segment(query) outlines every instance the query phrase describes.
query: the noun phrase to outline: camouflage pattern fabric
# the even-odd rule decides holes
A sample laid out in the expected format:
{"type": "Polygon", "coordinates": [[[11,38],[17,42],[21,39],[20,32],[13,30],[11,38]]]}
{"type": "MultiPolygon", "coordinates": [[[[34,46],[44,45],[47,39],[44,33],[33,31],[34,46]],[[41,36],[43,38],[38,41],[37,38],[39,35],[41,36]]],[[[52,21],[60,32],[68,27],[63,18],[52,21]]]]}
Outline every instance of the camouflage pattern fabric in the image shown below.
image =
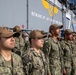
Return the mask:
{"type": "Polygon", "coordinates": [[[72,51],[70,41],[66,41],[64,39],[61,43],[61,47],[63,50],[64,54],[63,58],[64,56],[64,66],[66,70],[66,75],[71,75],[72,71],[72,51]]]}
{"type": "Polygon", "coordinates": [[[24,67],[24,71],[26,75],[47,75],[51,72],[48,72],[47,67],[47,63],[44,55],[42,51],[41,50],[41,54],[39,54],[34,50],[32,49],[34,48],[30,48],[30,49],[26,51],[22,58],[23,60],[24,67]]]}
{"type": "Polygon", "coordinates": [[[76,46],[76,40],[72,41],[75,43],[76,46]]]}
{"type": "Polygon", "coordinates": [[[75,42],[71,41],[70,46],[71,44],[72,54],[72,75],[76,75],[76,46],[75,42]]]}
{"type": "Polygon", "coordinates": [[[15,46],[13,50],[13,52],[19,55],[20,56],[22,56],[25,50],[24,49],[25,44],[23,38],[21,37],[17,38],[16,36],[15,38],[15,46]]]}
{"type": "Polygon", "coordinates": [[[49,59],[49,61],[50,65],[49,63],[51,75],[62,75],[62,68],[63,68],[62,64],[63,60],[62,57],[63,53],[60,47],[60,45],[58,41],[54,41],[53,38],[49,38],[49,39],[45,41],[43,48],[43,52],[44,52],[47,59],[49,59]]]}
{"type": "Polygon", "coordinates": [[[13,53],[12,54],[12,60],[10,61],[6,61],[0,53],[0,75],[24,75],[23,68],[22,60],[21,59],[17,54],[13,53]]]}
{"type": "Polygon", "coordinates": [[[30,48],[30,44],[29,41],[24,40],[25,45],[24,48],[24,52],[30,48]]]}
{"type": "Polygon", "coordinates": [[[49,64],[50,66],[49,61],[49,54],[50,42],[49,43],[48,38],[46,38],[44,42],[43,48],[41,49],[43,52],[45,56],[46,60],[48,64],[48,71],[50,71],[50,69],[49,64]]]}
{"type": "Polygon", "coordinates": [[[49,49],[50,51],[50,40],[47,38],[44,42],[43,49],[42,50],[47,58],[48,55],[49,57],[49,51],[50,53],[49,49]]]}

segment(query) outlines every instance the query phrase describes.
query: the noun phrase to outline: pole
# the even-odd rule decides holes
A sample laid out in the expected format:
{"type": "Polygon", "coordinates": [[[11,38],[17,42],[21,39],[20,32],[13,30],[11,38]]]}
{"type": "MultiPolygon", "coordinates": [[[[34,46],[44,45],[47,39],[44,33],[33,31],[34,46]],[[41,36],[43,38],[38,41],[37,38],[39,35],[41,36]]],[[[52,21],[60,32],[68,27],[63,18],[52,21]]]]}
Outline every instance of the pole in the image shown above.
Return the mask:
{"type": "Polygon", "coordinates": [[[27,0],[26,4],[27,2],[27,14],[26,12],[27,20],[27,30],[29,26],[28,25],[28,21],[29,23],[28,18],[28,12],[29,14],[28,6],[28,2],[30,1],[27,0]]]}

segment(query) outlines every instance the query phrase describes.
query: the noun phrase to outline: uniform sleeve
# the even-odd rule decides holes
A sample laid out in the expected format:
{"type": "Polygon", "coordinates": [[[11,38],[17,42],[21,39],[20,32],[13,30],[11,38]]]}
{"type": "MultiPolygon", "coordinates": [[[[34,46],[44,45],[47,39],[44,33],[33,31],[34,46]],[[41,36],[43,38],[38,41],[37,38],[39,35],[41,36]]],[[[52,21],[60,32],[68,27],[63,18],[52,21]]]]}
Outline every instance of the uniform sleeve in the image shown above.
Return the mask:
{"type": "Polygon", "coordinates": [[[61,62],[62,68],[63,70],[65,66],[64,65],[64,52],[65,46],[64,42],[60,42],[61,51],[60,49],[61,57],[61,62]]]}
{"type": "Polygon", "coordinates": [[[23,64],[24,68],[23,66],[25,74],[26,75],[30,75],[30,74],[32,71],[31,72],[32,68],[31,58],[30,55],[27,53],[25,53],[22,57],[23,64]]]}
{"type": "Polygon", "coordinates": [[[49,56],[51,45],[49,40],[46,40],[44,43],[42,51],[43,51],[46,56],[48,55],[49,56]]]}
{"type": "Polygon", "coordinates": [[[13,61],[12,59],[13,63],[12,66],[11,64],[13,71],[13,75],[24,75],[23,67],[23,63],[21,57],[18,55],[14,53],[12,53],[12,57],[13,61]]]}
{"type": "Polygon", "coordinates": [[[48,60],[47,65],[47,73],[48,75],[51,74],[50,69],[49,63],[50,65],[49,60],[49,58],[47,58],[47,62],[48,60]]]}
{"type": "Polygon", "coordinates": [[[49,60],[49,55],[51,47],[51,44],[49,40],[46,40],[44,43],[43,49],[42,50],[45,56],[47,63],[47,70],[48,74],[52,74],[50,72],[50,67],[49,63],[50,65],[49,60]]]}
{"type": "Polygon", "coordinates": [[[21,58],[20,57],[20,61],[17,68],[17,75],[25,75],[23,69],[23,63],[21,58]]]}

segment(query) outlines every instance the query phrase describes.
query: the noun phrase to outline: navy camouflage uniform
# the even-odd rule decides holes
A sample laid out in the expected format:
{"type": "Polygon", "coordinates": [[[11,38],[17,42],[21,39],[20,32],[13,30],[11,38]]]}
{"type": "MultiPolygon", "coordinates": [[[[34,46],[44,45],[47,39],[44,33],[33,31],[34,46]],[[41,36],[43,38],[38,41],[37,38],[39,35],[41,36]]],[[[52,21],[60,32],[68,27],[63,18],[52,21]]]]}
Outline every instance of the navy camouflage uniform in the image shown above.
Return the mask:
{"type": "Polygon", "coordinates": [[[63,52],[60,46],[59,41],[54,41],[52,37],[50,38],[46,41],[45,42],[43,48],[43,52],[44,52],[47,59],[49,59],[49,63],[51,75],[62,75],[63,64],[63,60],[62,55],[63,57],[63,52]]]}
{"type": "Polygon", "coordinates": [[[26,75],[46,75],[50,74],[50,73],[47,68],[48,66],[46,65],[48,65],[44,55],[42,51],[41,50],[41,54],[39,54],[34,50],[32,49],[34,48],[28,48],[30,49],[26,51],[22,58],[23,60],[24,67],[24,71],[26,75]]]}
{"type": "Polygon", "coordinates": [[[64,58],[64,66],[66,71],[66,75],[71,75],[72,73],[72,54],[71,43],[70,42],[72,41],[67,41],[63,40],[62,42],[61,40],[61,47],[64,53],[63,60],[64,58]]]}
{"type": "Polygon", "coordinates": [[[75,41],[70,41],[71,43],[70,44],[72,52],[72,75],[76,75],[76,46],[74,42],[75,41]]]}
{"type": "Polygon", "coordinates": [[[13,53],[12,54],[12,59],[10,61],[6,61],[2,55],[0,53],[0,75],[24,75],[23,68],[23,64],[21,59],[17,54],[13,53]]]}

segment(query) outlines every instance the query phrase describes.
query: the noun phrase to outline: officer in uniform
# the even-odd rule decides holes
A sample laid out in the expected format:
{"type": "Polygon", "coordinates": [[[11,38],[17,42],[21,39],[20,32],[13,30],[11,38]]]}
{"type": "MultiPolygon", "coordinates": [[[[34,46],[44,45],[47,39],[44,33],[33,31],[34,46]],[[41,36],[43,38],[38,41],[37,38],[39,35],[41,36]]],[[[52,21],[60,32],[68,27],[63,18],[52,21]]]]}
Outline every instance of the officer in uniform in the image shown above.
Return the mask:
{"type": "Polygon", "coordinates": [[[29,35],[29,39],[31,46],[32,47],[28,49],[25,53],[22,58],[23,60],[24,67],[24,71],[26,74],[27,75],[50,75],[50,70],[49,72],[47,68],[48,66],[48,65],[43,52],[42,53],[41,49],[43,46],[44,40],[42,39],[46,36],[44,35],[43,34],[42,36],[41,31],[37,30],[32,30],[34,31],[31,31],[29,35]]]}
{"type": "Polygon", "coordinates": [[[76,75],[76,33],[74,32],[72,33],[73,37],[73,41],[72,39],[70,45],[71,46],[72,54],[72,75],[76,75]]]}
{"type": "Polygon", "coordinates": [[[72,43],[71,43],[73,36],[72,35],[72,31],[70,29],[66,29],[64,32],[64,39],[65,40],[61,41],[61,47],[63,51],[64,55],[63,58],[64,56],[64,66],[66,71],[66,75],[72,75],[72,45],[71,47],[72,43]]]}
{"type": "Polygon", "coordinates": [[[11,51],[14,47],[15,43],[14,35],[15,36],[17,34],[19,34],[11,31],[12,30],[7,29],[7,27],[1,27],[0,30],[0,75],[24,75],[23,68],[22,60],[21,60],[20,56],[19,56],[11,51]]]}
{"type": "Polygon", "coordinates": [[[45,41],[43,48],[43,52],[45,53],[47,59],[49,59],[49,61],[50,65],[49,63],[51,75],[62,75],[63,65],[63,57],[62,59],[63,52],[60,46],[58,39],[57,39],[60,34],[60,29],[64,26],[60,25],[60,26],[56,24],[52,24],[49,28],[49,33],[51,33],[51,37],[49,37],[49,39],[45,41]]]}
{"type": "Polygon", "coordinates": [[[21,35],[22,33],[21,32],[21,28],[20,27],[16,25],[13,29],[13,31],[19,33],[18,35],[14,35],[16,36],[15,39],[16,43],[15,41],[15,46],[13,50],[13,52],[14,52],[19,55],[22,56],[24,52],[24,48],[25,44],[23,39],[21,35]]]}

